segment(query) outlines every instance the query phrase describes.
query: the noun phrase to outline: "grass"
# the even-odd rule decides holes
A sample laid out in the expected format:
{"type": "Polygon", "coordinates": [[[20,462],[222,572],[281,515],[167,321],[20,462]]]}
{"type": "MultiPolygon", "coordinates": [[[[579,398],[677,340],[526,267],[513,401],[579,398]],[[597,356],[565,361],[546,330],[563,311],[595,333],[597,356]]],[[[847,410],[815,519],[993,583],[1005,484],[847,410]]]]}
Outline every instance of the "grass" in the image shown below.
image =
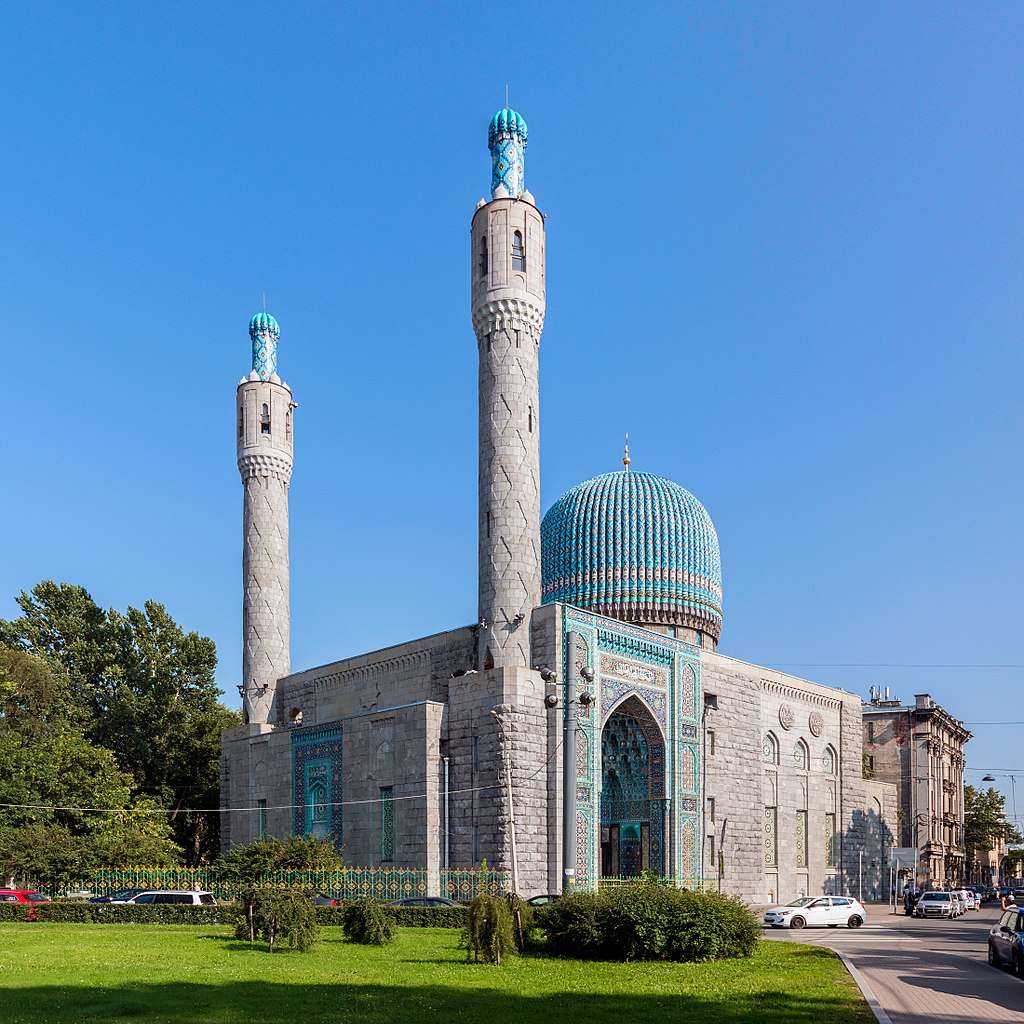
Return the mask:
{"type": "Polygon", "coordinates": [[[761,942],[753,959],[705,964],[612,964],[530,957],[511,960],[500,968],[466,963],[453,929],[401,929],[395,945],[377,948],[345,944],[338,928],[324,929],[322,942],[310,953],[274,952],[235,941],[226,928],[203,927],[36,924],[0,926],[0,1020],[5,1024],[143,1021],[164,1024],[367,1024],[435,1020],[450,1024],[514,1024],[577,1022],[588,1024],[623,1024],[628,1021],[770,1024],[866,1024],[874,1020],[840,961],[829,951],[797,943],[761,942]]]}

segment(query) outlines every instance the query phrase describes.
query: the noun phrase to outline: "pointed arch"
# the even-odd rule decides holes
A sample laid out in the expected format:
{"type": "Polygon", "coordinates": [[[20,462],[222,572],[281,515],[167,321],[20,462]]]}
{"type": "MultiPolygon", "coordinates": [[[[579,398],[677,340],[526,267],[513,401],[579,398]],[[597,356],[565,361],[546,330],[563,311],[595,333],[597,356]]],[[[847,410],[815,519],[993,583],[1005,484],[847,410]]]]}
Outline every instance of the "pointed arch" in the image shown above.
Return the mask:
{"type": "Polygon", "coordinates": [[[762,746],[762,760],[764,764],[779,765],[779,742],[773,731],[769,730],[763,737],[762,746]]]}
{"type": "Polygon", "coordinates": [[[802,738],[798,738],[794,747],[793,754],[793,766],[798,769],[804,771],[808,771],[810,767],[810,753],[808,745],[802,738]]]}
{"type": "Polygon", "coordinates": [[[821,761],[823,771],[827,774],[833,776],[837,774],[837,766],[838,760],[835,749],[831,744],[827,744],[823,753],[821,761]]]}

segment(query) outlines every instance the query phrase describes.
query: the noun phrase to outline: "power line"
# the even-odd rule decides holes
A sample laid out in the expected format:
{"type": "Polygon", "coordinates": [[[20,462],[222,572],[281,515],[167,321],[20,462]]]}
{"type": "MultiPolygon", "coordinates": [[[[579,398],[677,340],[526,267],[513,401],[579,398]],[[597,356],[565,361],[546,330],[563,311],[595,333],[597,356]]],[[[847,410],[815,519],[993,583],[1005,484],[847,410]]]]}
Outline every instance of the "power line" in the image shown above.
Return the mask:
{"type": "Polygon", "coordinates": [[[787,663],[771,662],[765,662],[765,667],[838,668],[877,669],[881,668],[906,669],[1024,669],[1024,664],[1012,663],[1003,664],[999,663],[980,663],[976,664],[966,663],[811,663],[791,662],[787,663]]]}

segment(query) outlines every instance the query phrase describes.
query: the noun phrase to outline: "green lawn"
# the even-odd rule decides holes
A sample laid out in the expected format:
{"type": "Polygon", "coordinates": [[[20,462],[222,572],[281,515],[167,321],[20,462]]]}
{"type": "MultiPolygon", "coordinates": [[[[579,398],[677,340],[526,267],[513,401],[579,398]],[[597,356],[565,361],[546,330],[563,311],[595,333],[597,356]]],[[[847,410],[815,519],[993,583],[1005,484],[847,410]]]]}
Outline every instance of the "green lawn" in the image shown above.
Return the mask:
{"type": "Polygon", "coordinates": [[[142,1021],[182,1024],[276,1024],[436,1022],[626,1024],[630,1022],[776,1022],[780,1024],[865,1024],[874,1020],[842,965],[830,952],[797,943],[761,942],[753,960],[696,965],[591,963],[532,957],[513,960],[499,968],[466,963],[453,929],[402,929],[395,944],[380,949],[347,945],[336,927],[323,930],[324,940],[310,953],[280,952],[272,954],[230,939],[228,929],[211,927],[25,924],[0,926],[0,1021],[4,1023],[142,1021]]]}

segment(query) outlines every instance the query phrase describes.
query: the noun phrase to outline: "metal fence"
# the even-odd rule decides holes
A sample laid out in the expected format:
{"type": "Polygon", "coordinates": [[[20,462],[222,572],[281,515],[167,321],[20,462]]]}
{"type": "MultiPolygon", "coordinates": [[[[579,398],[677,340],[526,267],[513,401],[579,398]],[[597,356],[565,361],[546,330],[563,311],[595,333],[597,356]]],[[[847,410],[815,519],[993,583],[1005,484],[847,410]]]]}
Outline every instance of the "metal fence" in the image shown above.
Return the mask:
{"type": "MultiPolygon", "coordinates": [[[[220,900],[233,900],[254,884],[298,888],[344,900],[367,896],[382,900],[432,895],[428,872],[412,868],[354,867],[333,871],[280,871],[268,873],[254,879],[227,878],[214,866],[199,867],[151,868],[143,867],[101,870],[75,886],[101,896],[128,889],[200,889],[212,892],[220,900]]],[[[508,873],[482,869],[458,869],[439,873],[439,893],[457,901],[469,901],[481,892],[497,895],[509,891],[508,873]]]]}
{"type": "Polygon", "coordinates": [[[630,877],[602,877],[598,879],[598,888],[609,888],[649,881],[681,889],[693,891],[718,891],[719,885],[717,877],[685,877],[677,878],[646,876],[634,876],[630,877]]]}

